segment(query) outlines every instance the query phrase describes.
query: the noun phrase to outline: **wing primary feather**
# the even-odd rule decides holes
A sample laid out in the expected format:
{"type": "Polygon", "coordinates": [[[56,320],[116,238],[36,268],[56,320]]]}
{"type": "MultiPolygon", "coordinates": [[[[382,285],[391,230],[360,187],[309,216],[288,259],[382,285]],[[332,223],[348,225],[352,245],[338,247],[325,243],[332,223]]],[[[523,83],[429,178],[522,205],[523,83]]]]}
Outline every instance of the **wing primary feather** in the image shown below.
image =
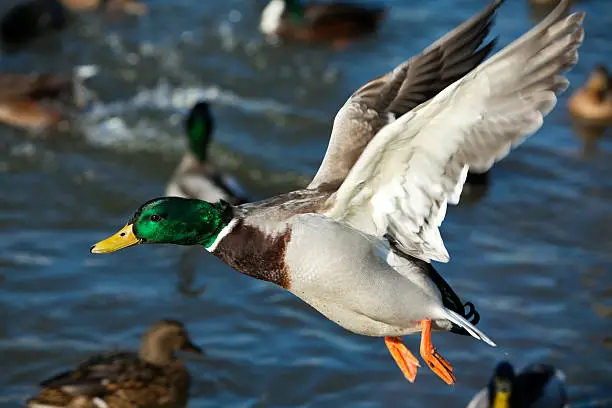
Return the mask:
{"type": "Polygon", "coordinates": [[[332,197],[326,214],[366,233],[381,237],[387,234],[393,237],[400,252],[427,261],[448,262],[448,255],[438,228],[445,215],[447,204],[457,203],[467,169],[483,173],[542,126],[545,117],[557,104],[557,94],[567,88],[568,80],[562,75],[578,61],[577,51],[584,38],[582,24],[585,13],[575,13],[566,17],[569,6],[568,0],[561,0],[559,6],[542,22],[426,102],[387,125],[370,141],[344,181],[332,197]]]}
{"type": "Polygon", "coordinates": [[[389,113],[397,119],[434,96],[479,65],[489,55],[495,44],[495,39],[483,44],[492,26],[496,11],[503,1],[498,0],[491,3],[483,10],[429,46],[422,52],[397,67],[392,71],[367,83],[354,92],[336,115],[328,147],[322,163],[308,188],[317,188],[323,185],[339,186],[376,134],[389,123],[389,113]]]}

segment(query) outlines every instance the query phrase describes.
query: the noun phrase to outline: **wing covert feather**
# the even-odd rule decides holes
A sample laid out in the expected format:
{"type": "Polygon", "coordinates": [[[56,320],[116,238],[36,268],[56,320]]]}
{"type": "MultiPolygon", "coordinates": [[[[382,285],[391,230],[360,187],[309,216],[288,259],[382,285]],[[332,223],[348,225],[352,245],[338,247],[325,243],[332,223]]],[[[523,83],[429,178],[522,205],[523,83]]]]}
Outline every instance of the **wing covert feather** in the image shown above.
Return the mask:
{"type": "Polygon", "coordinates": [[[373,138],[332,199],[333,203],[326,215],[346,222],[365,232],[379,236],[391,235],[401,251],[426,261],[434,260],[446,262],[449,258],[438,229],[445,215],[447,203],[457,202],[468,169],[486,171],[518,144],[541,127],[545,116],[552,110],[557,101],[556,94],[567,88],[568,80],[560,74],[577,63],[577,50],[582,42],[584,33],[582,27],[583,13],[575,13],[563,19],[569,7],[568,0],[562,0],[559,6],[542,22],[467,75],[444,90],[428,102],[421,105],[385,127],[373,138]]]}
{"type": "Polygon", "coordinates": [[[392,71],[365,84],[352,95],[338,112],[335,118],[328,148],[320,168],[308,188],[316,188],[325,184],[338,185],[343,181],[370,141],[379,130],[415,107],[432,98],[442,90],[478,66],[487,56],[495,44],[495,39],[481,47],[490,30],[497,9],[503,0],[495,0],[486,8],[438,40],[423,51],[397,67],[392,71]]]}

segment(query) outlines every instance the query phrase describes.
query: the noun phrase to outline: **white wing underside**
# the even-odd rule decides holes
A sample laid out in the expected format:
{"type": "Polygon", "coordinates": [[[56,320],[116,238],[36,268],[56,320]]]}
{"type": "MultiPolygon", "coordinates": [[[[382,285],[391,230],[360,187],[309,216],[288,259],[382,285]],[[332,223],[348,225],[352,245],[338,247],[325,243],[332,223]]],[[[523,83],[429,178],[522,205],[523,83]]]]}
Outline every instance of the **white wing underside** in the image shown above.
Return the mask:
{"type": "Polygon", "coordinates": [[[509,153],[510,149],[538,130],[542,125],[544,116],[552,110],[556,103],[556,94],[567,88],[568,80],[559,74],[577,63],[577,50],[583,38],[582,22],[584,15],[576,13],[562,20],[569,6],[563,1],[545,20],[467,75],[446,88],[435,97],[382,128],[370,142],[334,196],[333,205],[326,215],[345,222],[367,233],[382,237],[388,234],[402,252],[427,261],[434,260],[447,263],[449,257],[438,228],[444,218],[448,201],[453,205],[458,202],[468,168],[483,172],[509,153]]]}

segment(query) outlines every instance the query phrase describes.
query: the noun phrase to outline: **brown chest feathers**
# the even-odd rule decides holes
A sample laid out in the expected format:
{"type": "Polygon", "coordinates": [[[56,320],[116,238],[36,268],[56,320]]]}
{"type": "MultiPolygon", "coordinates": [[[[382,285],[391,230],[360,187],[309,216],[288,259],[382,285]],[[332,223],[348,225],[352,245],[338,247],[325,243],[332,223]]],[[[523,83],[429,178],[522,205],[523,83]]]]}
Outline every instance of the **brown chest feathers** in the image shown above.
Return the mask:
{"type": "Polygon", "coordinates": [[[285,231],[275,235],[269,235],[253,226],[245,225],[242,219],[232,228],[232,232],[221,240],[213,253],[231,267],[242,273],[258,279],[274,283],[286,289],[290,288],[289,268],[285,261],[287,246],[291,238],[291,230],[288,226],[285,231]]]}

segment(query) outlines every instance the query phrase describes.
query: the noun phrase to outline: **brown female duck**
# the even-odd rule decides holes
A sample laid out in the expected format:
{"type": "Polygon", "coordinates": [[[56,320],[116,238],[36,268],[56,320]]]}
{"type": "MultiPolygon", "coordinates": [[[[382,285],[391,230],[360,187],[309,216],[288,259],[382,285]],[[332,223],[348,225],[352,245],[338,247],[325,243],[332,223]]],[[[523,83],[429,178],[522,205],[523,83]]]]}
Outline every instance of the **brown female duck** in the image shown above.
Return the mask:
{"type": "Polygon", "coordinates": [[[148,328],[142,338],[139,352],[116,352],[97,355],[80,364],[76,369],[64,372],[41,383],[42,390],[26,402],[28,408],[87,408],[91,407],[104,408],[169,407],[181,407],[186,405],[190,380],[189,374],[182,361],[176,359],[175,352],[180,351],[202,353],[201,349],[192,343],[183,324],[174,320],[161,320],[148,328]]]}
{"type": "Polygon", "coordinates": [[[344,45],[349,41],[375,32],[379,23],[384,17],[385,9],[379,6],[365,6],[345,2],[313,3],[303,4],[298,0],[271,0],[262,13],[259,27],[262,33],[270,37],[278,37],[291,40],[305,42],[330,42],[339,47],[344,45]]]}
{"type": "Polygon", "coordinates": [[[34,130],[40,130],[52,128],[65,127],[68,123],[65,112],[60,106],[67,100],[76,105],[82,104],[82,81],[96,74],[96,68],[91,66],[76,67],[72,74],[0,74],[0,122],[18,128],[34,130]]]}
{"type": "Polygon", "coordinates": [[[573,117],[589,123],[589,124],[607,126],[612,125],[612,78],[604,65],[598,65],[591,73],[585,85],[573,93],[568,101],[568,110],[573,117]]]}

